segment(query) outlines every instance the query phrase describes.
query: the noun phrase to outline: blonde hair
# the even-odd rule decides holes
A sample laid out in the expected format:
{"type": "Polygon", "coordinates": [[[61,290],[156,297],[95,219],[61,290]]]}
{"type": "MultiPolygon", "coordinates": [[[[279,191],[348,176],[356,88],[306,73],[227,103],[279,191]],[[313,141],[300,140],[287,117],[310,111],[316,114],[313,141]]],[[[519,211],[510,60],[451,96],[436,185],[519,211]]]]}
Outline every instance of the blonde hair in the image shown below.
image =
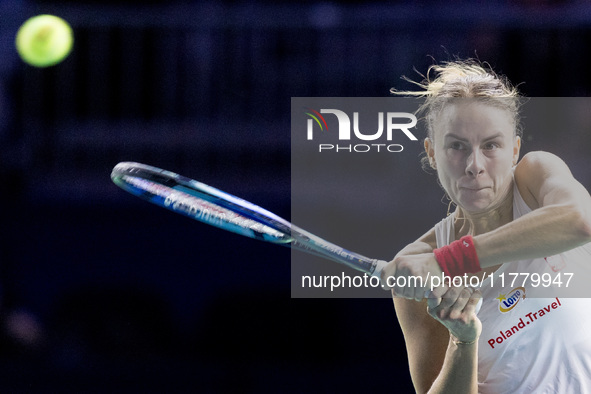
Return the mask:
{"type": "Polygon", "coordinates": [[[515,125],[515,135],[521,136],[522,132],[519,111],[522,97],[518,91],[505,76],[496,74],[488,64],[472,59],[452,61],[430,66],[425,76],[419,73],[425,79],[420,83],[403,76],[405,80],[418,86],[423,90],[417,91],[400,91],[393,88],[389,91],[394,95],[421,97],[426,99],[417,112],[424,115],[424,120],[427,125],[428,137],[433,139],[433,126],[437,116],[445,106],[459,99],[471,98],[506,110],[510,113],[515,125]],[[432,74],[436,76],[432,79],[432,74]]]}

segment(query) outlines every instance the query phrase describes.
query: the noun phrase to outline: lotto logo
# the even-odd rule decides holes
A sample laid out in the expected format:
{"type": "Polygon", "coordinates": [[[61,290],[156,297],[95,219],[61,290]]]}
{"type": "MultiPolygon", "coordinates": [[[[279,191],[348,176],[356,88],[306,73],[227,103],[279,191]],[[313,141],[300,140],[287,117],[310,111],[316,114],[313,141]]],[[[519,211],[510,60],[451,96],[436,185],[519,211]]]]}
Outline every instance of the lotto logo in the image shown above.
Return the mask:
{"type": "Polygon", "coordinates": [[[508,312],[514,308],[522,298],[525,298],[525,287],[519,287],[512,290],[507,294],[501,294],[496,298],[499,302],[499,308],[500,312],[504,313],[508,312]]]}

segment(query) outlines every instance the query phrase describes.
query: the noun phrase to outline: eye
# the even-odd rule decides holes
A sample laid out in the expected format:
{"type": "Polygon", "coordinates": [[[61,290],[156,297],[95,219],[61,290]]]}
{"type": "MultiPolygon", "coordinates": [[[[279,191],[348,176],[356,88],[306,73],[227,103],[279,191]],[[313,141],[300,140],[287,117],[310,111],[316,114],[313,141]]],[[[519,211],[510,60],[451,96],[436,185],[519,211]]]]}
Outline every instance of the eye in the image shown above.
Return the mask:
{"type": "Polygon", "coordinates": [[[500,147],[500,145],[498,143],[494,142],[489,142],[485,144],[484,147],[485,150],[494,150],[500,147]]]}
{"type": "Polygon", "coordinates": [[[456,150],[465,150],[466,148],[464,144],[462,142],[458,141],[454,141],[449,144],[450,148],[456,150]]]}

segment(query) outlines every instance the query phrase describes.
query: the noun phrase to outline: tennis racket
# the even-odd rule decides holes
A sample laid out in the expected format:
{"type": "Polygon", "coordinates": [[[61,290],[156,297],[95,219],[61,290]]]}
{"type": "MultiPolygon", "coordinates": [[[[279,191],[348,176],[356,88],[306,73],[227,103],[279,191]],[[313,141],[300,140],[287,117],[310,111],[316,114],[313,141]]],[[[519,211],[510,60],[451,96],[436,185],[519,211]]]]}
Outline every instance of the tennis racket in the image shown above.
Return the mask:
{"type": "Polygon", "coordinates": [[[113,182],[123,189],[145,200],[196,220],[248,237],[286,246],[343,264],[357,270],[379,278],[383,268],[387,263],[381,260],[371,259],[344,249],[298,227],[270,212],[254,204],[202,183],[165,170],[138,163],[122,162],[115,166],[111,175],[113,182]]]}

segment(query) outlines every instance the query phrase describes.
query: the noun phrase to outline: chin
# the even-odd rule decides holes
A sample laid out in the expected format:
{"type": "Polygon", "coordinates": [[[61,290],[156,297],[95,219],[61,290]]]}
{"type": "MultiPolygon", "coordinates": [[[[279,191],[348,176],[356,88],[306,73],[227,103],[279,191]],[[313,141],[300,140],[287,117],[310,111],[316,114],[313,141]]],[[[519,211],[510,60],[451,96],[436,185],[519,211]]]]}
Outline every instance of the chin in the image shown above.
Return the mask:
{"type": "Polygon", "coordinates": [[[488,201],[481,201],[483,200],[475,201],[461,201],[460,199],[460,207],[466,212],[475,214],[476,213],[482,213],[487,211],[491,209],[491,202],[487,200],[488,201]]]}

